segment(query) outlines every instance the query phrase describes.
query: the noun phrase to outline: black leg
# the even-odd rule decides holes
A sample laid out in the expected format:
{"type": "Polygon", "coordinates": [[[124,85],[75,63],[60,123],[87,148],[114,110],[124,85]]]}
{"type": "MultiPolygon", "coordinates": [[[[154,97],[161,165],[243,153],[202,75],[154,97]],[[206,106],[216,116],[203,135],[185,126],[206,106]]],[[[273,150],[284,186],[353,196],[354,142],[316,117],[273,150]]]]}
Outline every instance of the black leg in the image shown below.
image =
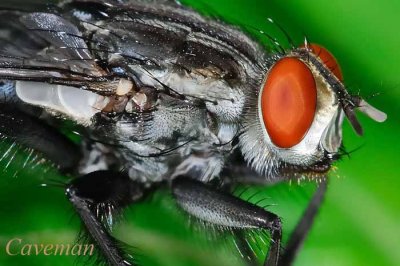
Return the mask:
{"type": "Polygon", "coordinates": [[[279,262],[279,266],[284,266],[292,264],[298,252],[301,248],[308,233],[312,225],[316,215],[323,200],[327,189],[327,177],[322,180],[317,189],[307,208],[304,213],[301,219],[292,233],[287,244],[284,252],[279,262]]]}
{"type": "Polygon", "coordinates": [[[127,176],[122,174],[109,171],[97,171],[76,179],[67,187],[66,194],[82,221],[88,233],[109,265],[117,266],[135,265],[135,262],[131,261],[128,254],[123,250],[121,246],[110,234],[110,228],[112,225],[112,210],[117,211],[131,203],[141,199],[144,195],[144,188],[138,183],[133,181],[127,176]]]}
{"type": "Polygon", "coordinates": [[[53,128],[44,123],[37,118],[24,113],[11,104],[2,103],[0,106],[0,134],[17,143],[40,152],[47,158],[60,167],[61,170],[66,171],[73,170],[77,165],[81,157],[79,148],[73,142],[53,128]]]}
{"type": "Polygon", "coordinates": [[[229,194],[219,191],[200,182],[184,177],[179,177],[173,181],[172,186],[173,194],[179,204],[185,211],[194,216],[209,223],[230,228],[243,229],[259,228],[271,231],[271,244],[270,249],[264,263],[267,266],[277,266],[280,253],[281,237],[281,222],[278,216],[255,205],[235,197],[229,194]]]}

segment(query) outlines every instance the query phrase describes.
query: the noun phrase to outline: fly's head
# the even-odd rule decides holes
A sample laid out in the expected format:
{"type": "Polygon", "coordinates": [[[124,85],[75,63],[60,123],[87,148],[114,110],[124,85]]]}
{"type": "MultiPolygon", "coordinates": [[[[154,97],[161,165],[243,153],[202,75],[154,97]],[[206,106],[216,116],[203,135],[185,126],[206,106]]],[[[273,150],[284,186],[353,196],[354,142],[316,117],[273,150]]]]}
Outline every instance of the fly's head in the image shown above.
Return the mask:
{"type": "Polygon", "coordinates": [[[346,115],[357,134],[362,135],[362,129],[355,116],[355,109],[359,110],[378,122],[382,122],[386,119],[386,115],[371,106],[358,96],[354,96],[348,93],[343,82],[343,77],[339,64],[329,51],[319,45],[306,43],[302,47],[293,49],[287,53],[274,57],[269,64],[263,83],[257,94],[249,98],[258,104],[250,107],[245,119],[246,129],[240,139],[240,145],[245,158],[255,170],[272,180],[277,177],[282,178],[289,178],[306,176],[313,177],[324,175],[329,171],[333,162],[339,158],[339,150],[342,144],[342,123],[346,115]]]}

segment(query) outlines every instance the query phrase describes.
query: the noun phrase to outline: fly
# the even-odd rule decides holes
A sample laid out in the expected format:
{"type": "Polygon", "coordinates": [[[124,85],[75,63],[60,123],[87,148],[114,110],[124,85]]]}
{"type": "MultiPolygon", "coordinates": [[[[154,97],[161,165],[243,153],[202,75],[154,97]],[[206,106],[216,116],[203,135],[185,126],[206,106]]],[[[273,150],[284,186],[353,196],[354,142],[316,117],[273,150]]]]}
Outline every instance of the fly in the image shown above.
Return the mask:
{"type": "Polygon", "coordinates": [[[238,28],[206,18],[174,2],[70,0],[43,10],[4,9],[0,11],[1,31],[0,77],[3,81],[0,110],[0,131],[3,137],[40,152],[57,165],[62,173],[76,177],[65,188],[65,193],[104,260],[111,265],[136,265],[135,260],[112,235],[113,216],[127,206],[143,199],[158,187],[168,187],[180,207],[190,215],[209,224],[230,229],[264,229],[270,232],[271,244],[263,265],[291,265],[308,231],[326,190],[327,175],[333,163],[339,158],[342,141],[342,122],[346,116],[359,135],[364,133],[355,115],[356,108],[378,122],[384,122],[386,115],[346,90],[339,64],[331,53],[322,46],[305,42],[302,46],[268,52],[238,28]],[[304,178],[316,180],[320,183],[305,213],[283,252],[281,252],[282,223],[278,215],[224,191],[219,184],[267,184],[304,178]],[[74,122],[78,127],[83,141],[77,146],[54,126],[54,120],[74,122]]]}

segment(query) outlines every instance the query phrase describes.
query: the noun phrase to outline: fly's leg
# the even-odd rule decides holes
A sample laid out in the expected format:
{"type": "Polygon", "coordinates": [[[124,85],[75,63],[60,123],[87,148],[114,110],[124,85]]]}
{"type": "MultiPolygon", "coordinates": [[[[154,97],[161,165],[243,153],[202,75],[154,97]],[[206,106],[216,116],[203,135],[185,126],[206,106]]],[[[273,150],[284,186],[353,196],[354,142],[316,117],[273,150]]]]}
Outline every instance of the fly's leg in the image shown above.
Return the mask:
{"type": "Polygon", "coordinates": [[[42,153],[46,157],[59,166],[62,171],[70,171],[76,167],[81,157],[79,148],[73,142],[53,128],[41,121],[37,118],[29,115],[21,111],[11,104],[1,103],[0,106],[0,134],[13,141],[26,147],[31,148],[42,153]]]}
{"type": "Polygon", "coordinates": [[[281,235],[282,235],[280,218],[276,215],[248,202],[242,200],[231,195],[212,188],[198,181],[193,180],[188,177],[178,177],[173,181],[172,186],[173,194],[181,208],[190,214],[200,219],[213,224],[238,229],[246,229],[257,228],[269,230],[271,233],[271,244],[270,249],[264,263],[265,266],[277,266],[280,253],[281,235]]]}
{"type": "Polygon", "coordinates": [[[319,185],[302,217],[294,230],[291,235],[287,244],[284,252],[279,261],[279,265],[283,266],[292,264],[299,250],[300,250],[317,214],[325,195],[327,188],[327,177],[325,177],[319,185]]]}
{"type": "MultiPolygon", "coordinates": [[[[131,180],[126,176],[121,174],[108,171],[98,171],[73,180],[71,184],[66,188],[66,194],[83,222],[90,236],[95,242],[102,253],[110,265],[132,265],[127,259],[128,255],[124,253],[121,247],[118,243],[109,233],[108,227],[104,225],[108,223],[97,216],[96,207],[102,204],[118,209],[140,199],[144,193],[141,185],[131,180]]],[[[15,106],[9,103],[0,103],[0,134],[13,141],[19,144],[42,153],[46,157],[59,166],[61,170],[69,172],[75,169],[81,157],[81,154],[77,145],[53,128],[37,118],[23,112],[15,106]]]]}
{"type": "Polygon", "coordinates": [[[66,190],[66,194],[87,230],[89,236],[97,247],[109,265],[118,266],[134,265],[131,258],[122,248],[116,239],[112,237],[109,231],[111,217],[107,216],[106,222],[102,218],[102,211],[99,212],[99,206],[109,206],[113,209],[117,210],[139,200],[144,196],[145,192],[144,188],[138,183],[132,180],[127,176],[123,174],[109,171],[98,171],[83,176],[72,181],[66,190]]]}

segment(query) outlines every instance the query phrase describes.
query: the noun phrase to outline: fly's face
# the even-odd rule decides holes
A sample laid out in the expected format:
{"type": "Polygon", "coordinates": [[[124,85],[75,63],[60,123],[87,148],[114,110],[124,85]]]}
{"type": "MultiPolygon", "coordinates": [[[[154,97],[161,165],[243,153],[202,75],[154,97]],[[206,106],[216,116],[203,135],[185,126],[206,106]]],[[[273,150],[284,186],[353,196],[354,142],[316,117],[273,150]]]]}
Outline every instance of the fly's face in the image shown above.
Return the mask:
{"type": "Polygon", "coordinates": [[[342,124],[344,116],[347,116],[357,133],[362,134],[362,130],[354,115],[353,108],[358,108],[377,121],[385,121],[386,115],[375,109],[360,98],[349,94],[344,87],[342,73],[338,63],[331,53],[319,45],[306,43],[303,47],[294,49],[285,55],[277,56],[269,66],[262,86],[257,96],[252,98],[257,101],[257,106],[246,115],[246,131],[241,138],[241,147],[245,157],[257,171],[272,179],[277,176],[282,177],[290,177],[303,175],[314,176],[324,174],[330,169],[332,162],[339,158],[338,154],[342,141],[342,124]]]}

